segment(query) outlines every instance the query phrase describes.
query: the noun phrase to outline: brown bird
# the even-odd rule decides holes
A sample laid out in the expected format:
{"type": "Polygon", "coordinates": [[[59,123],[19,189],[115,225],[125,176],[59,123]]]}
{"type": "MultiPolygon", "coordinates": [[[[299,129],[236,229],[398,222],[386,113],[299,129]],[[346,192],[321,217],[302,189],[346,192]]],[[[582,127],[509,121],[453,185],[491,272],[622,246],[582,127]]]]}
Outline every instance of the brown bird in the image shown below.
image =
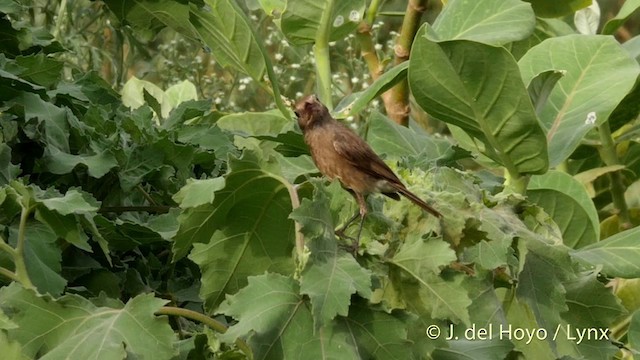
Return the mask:
{"type": "Polygon", "coordinates": [[[399,200],[402,195],[420,207],[438,218],[443,217],[440,213],[407,189],[394,173],[371,148],[367,143],[351,130],[331,117],[327,108],[318,99],[314,94],[301,100],[296,104],[295,113],[298,118],[298,123],[304,135],[304,140],[309,147],[313,160],[320,172],[331,180],[338,179],[341,183],[356,199],[359,205],[359,211],[340,229],[335,232],[339,235],[344,236],[343,232],[359,215],[361,219],[360,225],[354,248],[357,249],[359,240],[367,210],[365,196],[371,193],[381,193],[395,200],[399,200]]]}

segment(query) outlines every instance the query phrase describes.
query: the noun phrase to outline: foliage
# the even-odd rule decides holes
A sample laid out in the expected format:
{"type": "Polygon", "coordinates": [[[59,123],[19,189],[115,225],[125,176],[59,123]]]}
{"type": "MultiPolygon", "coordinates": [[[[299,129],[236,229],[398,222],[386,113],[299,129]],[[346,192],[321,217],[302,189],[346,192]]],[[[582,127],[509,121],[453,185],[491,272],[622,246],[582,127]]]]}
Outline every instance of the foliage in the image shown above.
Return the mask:
{"type": "Polygon", "coordinates": [[[105,358],[199,359],[206,358],[483,358],[630,358],[640,350],[640,276],[638,234],[640,227],[638,112],[638,36],[622,44],[611,35],[632,18],[640,3],[629,0],[606,22],[593,21],[600,9],[586,1],[569,1],[563,6],[544,0],[450,0],[429,10],[432,22],[419,22],[425,2],[349,1],[122,0],[49,2],[0,0],[0,210],[0,349],[10,359],[105,358]],[[334,233],[358,208],[338,183],[326,183],[317,174],[285,97],[297,98],[314,87],[338,118],[357,129],[414,192],[444,214],[440,221],[405,201],[393,202],[372,195],[357,254],[346,251],[351,241],[334,233]],[[393,107],[412,109],[408,128],[388,118],[393,107]],[[386,95],[400,87],[410,92],[412,99],[386,95]],[[400,7],[403,24],[390,17],[400,7]],[[410,53],[398,54],[409,43],[410,53]]]}

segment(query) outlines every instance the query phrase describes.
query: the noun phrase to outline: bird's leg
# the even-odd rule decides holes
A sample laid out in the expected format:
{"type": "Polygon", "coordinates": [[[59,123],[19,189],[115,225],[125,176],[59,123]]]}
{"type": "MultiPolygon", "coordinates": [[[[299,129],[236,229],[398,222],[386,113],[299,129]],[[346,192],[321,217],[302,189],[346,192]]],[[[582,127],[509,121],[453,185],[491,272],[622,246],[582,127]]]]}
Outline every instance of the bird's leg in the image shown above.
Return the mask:
{"type": "Polygon", "coordinates": [[[359,206],[359,210],[339,229],[335,231],[336,235],[337,235],[341,238],[349,238],[355,242],[347,248],[355,255],[359,247],[359,242],[361,234],[363,227],[365,217],[367,213],[366,201],[362,194],[349,191],[356,199],[359,206]],[[362,218],[361,219],[356,239],[346,236],[344,232],[353,222],[358,217],[362,218]]]}

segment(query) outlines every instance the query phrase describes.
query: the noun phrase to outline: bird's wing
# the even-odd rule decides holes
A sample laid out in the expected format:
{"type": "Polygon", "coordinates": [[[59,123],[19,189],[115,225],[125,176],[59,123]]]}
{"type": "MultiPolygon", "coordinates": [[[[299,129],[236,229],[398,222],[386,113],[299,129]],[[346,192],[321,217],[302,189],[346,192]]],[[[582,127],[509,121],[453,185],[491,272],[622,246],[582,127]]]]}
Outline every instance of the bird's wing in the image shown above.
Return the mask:
{"type": "Polygon", "coordinates": [[[353,166],[367,174],[375,178],[384,179],[391,183],[398,184],[404,188],[404,185],[380,157],[371,149],[369,145],[356,134],[350,131],[340,131],[334,132],[333,146],[337,153],[346,160],[353,166]]]}

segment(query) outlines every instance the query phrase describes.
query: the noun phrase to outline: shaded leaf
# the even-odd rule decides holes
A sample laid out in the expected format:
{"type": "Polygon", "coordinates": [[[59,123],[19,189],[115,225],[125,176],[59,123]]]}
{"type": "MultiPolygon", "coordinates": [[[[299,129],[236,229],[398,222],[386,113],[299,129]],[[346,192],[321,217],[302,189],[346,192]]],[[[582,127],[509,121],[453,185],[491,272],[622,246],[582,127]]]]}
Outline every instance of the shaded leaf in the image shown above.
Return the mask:
{"type": "Polygon", "coordinates": [[[556,171],[551,171],[544,175],[532,177],[529,183],[527,193],[530,200],[543,208],[552,217],[563,233],[563,241],[568,247],[579,248],[599,241],[600,227],[597,211],[586,190],[579,182],[569,175],[556,171]]]}

